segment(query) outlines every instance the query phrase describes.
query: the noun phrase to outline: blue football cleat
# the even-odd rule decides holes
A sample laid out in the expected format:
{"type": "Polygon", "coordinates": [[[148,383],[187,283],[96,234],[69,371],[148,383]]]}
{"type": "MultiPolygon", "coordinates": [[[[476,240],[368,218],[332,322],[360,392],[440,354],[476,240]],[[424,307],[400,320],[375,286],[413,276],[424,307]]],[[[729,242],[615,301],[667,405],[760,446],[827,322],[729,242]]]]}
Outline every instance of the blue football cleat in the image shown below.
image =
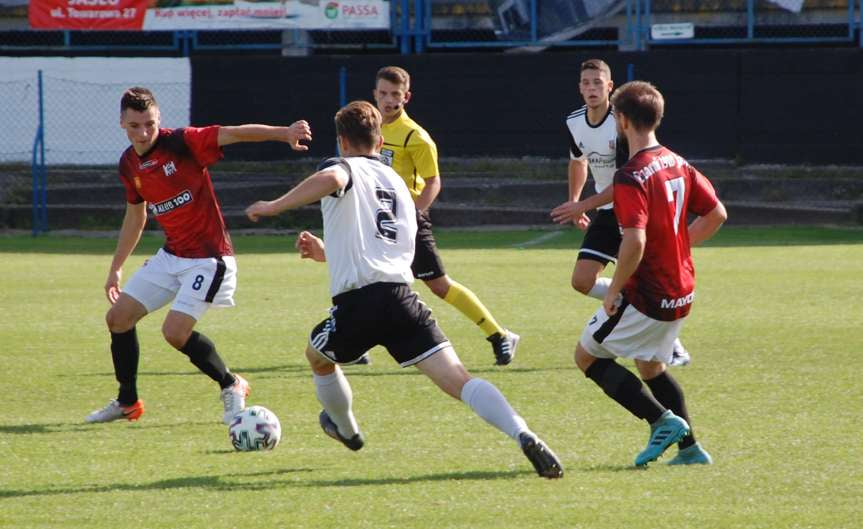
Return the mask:
{"type": "Polygon", "coordinates": [[[698,464],[709,465],[713,463],[712,458],[708,452],[697,442],[695,444],[679,451],[677,455],[667,463],[670,465],[687,465],[698,464]]]}
{"type": "Polygon", "coordinates": [[[652,432],[646,448],[642,452],[638,454],[635,460],[635,466],[643,466],[655,460],[662,455],[669,446],[677,442],[689,433],[690,429],[689,426],[685,420],[673,414],[670,410],[666,410],[663,414],[656,422],[651,425],[652,432]]]}

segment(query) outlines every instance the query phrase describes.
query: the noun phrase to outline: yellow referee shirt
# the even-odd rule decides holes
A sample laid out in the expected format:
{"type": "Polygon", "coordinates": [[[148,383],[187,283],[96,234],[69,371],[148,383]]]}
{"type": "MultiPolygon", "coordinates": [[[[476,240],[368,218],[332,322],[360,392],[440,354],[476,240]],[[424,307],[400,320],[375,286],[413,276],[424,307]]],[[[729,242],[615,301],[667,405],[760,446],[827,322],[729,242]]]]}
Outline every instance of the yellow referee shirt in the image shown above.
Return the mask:
{"type": "Polygon", "coordinates": [[[439,176],[437,149],[435,143],[427,132],[407,115],[404,109],[400,116],[391,123],[382,125],[382,133],[384,140],[381,155],[386,163],[392,167],[403,179],[407,185],[414,200],[420,195],[425,185],[425,180],[439,176]]]}

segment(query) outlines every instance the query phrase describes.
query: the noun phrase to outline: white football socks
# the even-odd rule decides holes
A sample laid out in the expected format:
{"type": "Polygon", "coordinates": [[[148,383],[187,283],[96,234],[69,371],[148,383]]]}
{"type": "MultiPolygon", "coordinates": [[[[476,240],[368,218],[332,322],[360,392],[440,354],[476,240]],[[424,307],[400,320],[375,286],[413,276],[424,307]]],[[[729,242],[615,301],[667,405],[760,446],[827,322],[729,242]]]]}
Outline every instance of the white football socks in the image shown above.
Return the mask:
{"type": "Polygon", "coordinates": [[[603,277],[599,277],[596,281],[594,285],[591,289],[587,294],[589,296],[600,300],[604,300],[610,286],[611,282],[611,278],[603,277]]]}
{"type": "Polygon", "coordinates": [[[350,385],[339,368],[334,373],[324,376],[313,374],[317,398],[332,420],[337,425],[339,433],[348,440],[360,431],[352,412],[352,391],[350,385]]]}
{"type": "Polygon", "coordinates": [[[461,400],[467,404],[478,415],[493,426],[517,441],[519,434],[529,430],[524,419],[517,414],[500,391],[490,382],[477,378],[472,378],[463,387],[461,393],[461,400]]]}

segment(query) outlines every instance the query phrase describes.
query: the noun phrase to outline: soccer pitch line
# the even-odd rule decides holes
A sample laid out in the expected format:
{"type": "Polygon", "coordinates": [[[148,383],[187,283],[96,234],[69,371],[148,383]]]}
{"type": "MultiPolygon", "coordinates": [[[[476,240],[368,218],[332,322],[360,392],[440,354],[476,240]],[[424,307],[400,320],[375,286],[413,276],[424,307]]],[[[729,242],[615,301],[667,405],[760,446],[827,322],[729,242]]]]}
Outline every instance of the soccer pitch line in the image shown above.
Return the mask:
{"type": "Polygon", "coordinates": [[[521,243],[513,244],[512,247],[517,248],[527,248],[533,246],[539,245],[547,242],[561,237],[565,232],[561,230],[545,233],[527,241],[521,243]]]}

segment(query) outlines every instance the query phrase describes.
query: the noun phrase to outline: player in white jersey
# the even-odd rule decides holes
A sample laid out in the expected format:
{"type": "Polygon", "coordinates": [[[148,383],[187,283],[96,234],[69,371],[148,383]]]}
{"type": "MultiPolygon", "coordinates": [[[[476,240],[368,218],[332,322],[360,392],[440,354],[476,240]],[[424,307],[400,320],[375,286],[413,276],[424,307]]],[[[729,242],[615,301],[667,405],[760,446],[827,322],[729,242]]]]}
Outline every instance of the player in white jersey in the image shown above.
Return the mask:
{"type": "MultiPolygon", "coordinates": [[[[608,263],[615,263],[621,241],[621,231],[613,210],[613,178],[618,167],[622,167],[630,159],[625,138],[618,138],[617,126],[610,100],[610,95],[614,87],[609,66],[600,59],[589,59],[581,64],[579,90],[585,102],[584,106],[570,114],[566,120],[570,149],[569,178],[569,199],[550,212],[554,221],[561,224],[573,223],[586,231],[573,272],[571,282],[573,288],[582,294],[603,300],[611,282],[610,278],[600,276],[608,263]],[[588,167],[594,179],[595,194],[583,200],[579,200],[588,176],[588,167]],[[592,221],[585,214],[592,209],[598,210],[592,221]]],[[[690,355],[677,338],[674,343],[671,366],[690,364],[690,355]]]]}
{"type": "Polygon", "coordinates": [[[414,365],[447,394],[464,402],[489,423],[515,440],[541,477],[557,478],[563,475],[561,463],[547,445],[534,434],[493,384],[470,376],[426,306],[410,288],[413,277],[411,270],[417,226],[415,206],[405,182],[377,156],[382,144],[380,112],[369,103],[357,101],[342,108],[335,117],[339,145],[344,157],[327,160],[320,169],[286,194],[273,201],[258,201],[247,208],[246,213],[252,221],[321,200],[326,242],[308,232],[302,232],[296,241],[301,257],[329,263],[331,293],[334,301],[329,316],[312,330],[306,352],[313,373],[317,396],[324,409],[319,416],[320,425],[326,434],[353,450],[362,449],[365,441],[352,411],[352,389],[339,365],[354,363],[375,345],[381,345],[404,367],[414,365]]]}

